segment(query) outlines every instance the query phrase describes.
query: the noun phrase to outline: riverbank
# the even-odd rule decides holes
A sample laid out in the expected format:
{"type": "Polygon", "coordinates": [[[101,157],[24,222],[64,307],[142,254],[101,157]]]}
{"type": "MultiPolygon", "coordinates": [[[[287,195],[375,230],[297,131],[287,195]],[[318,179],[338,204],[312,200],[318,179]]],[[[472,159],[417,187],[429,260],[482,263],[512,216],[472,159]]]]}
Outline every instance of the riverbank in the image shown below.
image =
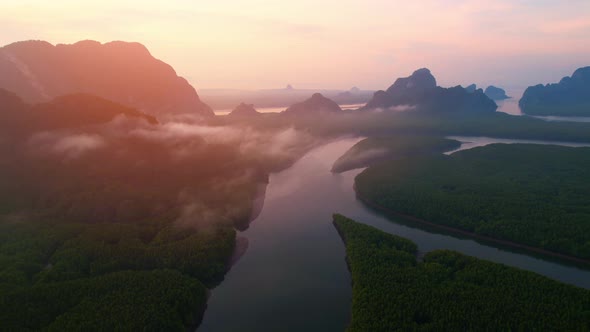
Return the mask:
{"type": "Polygon", "coordinates": [[[346,252],[351,268],[353,298],[351,321],[346,331],[352,332],[401,330],[405,331],[426,330],[448,331],[463,330],[546,330],[550,331],[573,330],[586,330],[590,317],[587,313],[590,306],[588,290],[564,284],[531,272],[448,250],[436,250],[427,252],[423,262],[416,261],[417,245],[408,239],[395,234],[388,233],[337,214],[332,219],[345,245],[346,252]]]}
{"type": "Polygon", "coordinates": [[[582,264],[586,269],[590,269],[590,260],[555,252],[540,248],[526,245],[519,243],[499,238],[482,235],[462,229],[434,223],[414,216],[401,213],[384,207],[372,202],[363,196],[358,192],[355,183],[354,188],[357,199],[370,208],[387,215],[391,215],[402,218],[415,223],[443,230],[448,232],[466,236],[475,239],[500,244],[504,246],[521,249],[535,253],[550,256],[575,263],[582,264]]]}

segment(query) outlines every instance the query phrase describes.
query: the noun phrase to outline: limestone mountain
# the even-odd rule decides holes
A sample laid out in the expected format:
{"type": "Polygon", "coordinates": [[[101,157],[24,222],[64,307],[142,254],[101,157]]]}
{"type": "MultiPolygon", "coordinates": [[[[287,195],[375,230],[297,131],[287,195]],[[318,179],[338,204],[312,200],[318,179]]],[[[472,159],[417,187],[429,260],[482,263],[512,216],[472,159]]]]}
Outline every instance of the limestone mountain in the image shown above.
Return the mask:
{"type": "Polygon", "coordinates": [[[327,114],[337,112],[341,112],[342,110],[338,104],[332,100],[323,96],[323,95],[319,93],[314,93],[312,97],[302,102],[294,104],[284,111],[282,114],[291,115],[304,115],[327,114]]]}
{"type": "Polygon", "coordinates": [[[25,41],[11,44],[0,48],[0,87],[15,93],[28,102],[33,103],[45,102],[59,96],[78,93],[91,94],[133,107],[144,112],[156,115],[171,113],[195,113],[210,117],[214,114],[210,107],[201,101],[195,89],[183,78],[178,76],[171,66],[153,57],[144,45],[119,41],[102,44],[95,41],[83,41],[73,44],[61,44],[55,45],[42,41],[25,41]]]}
{"type": "Polygon", "coordinates": [[[255,109],[253,104],[246,104],[242,102],[228,115],[233,116],[244,117],[253,116],[257,116],[261,114],[255,109]]]}
{"type": "Polygon", "coordinates": [[[393,109],[397,109],[402,106],[406,109],[413,109],[424,112],[494,112],[497,107],[494,101],[490,99],[479,89],[470,92],[460,86],[449,88],[444,88],[437,86],[435,77],[431,74],[430,70],[423,68],[414,72],[411,76],[397,79],[394,84],[385,91],[377,91],[372,98],[361,110],[383,109],[381,110],[393,109]]]}
{"type": "Polygon", "coordinates": [[[490,99],[495,100],[503,100],[508,99],[510,98],[503,89],[493,86],[489,86],[485,89],[485,93],[490,99]]]}
{"type": "Polygon", "coordinates": [[[471,93],[475,92],[477,90],[477,86],[476,84],[472,84],[470,85],[466,87],[465,86],[465,90],[471,93]]]}
{"type": "Polygon", "coordinates": [[[519,102],[520,107],[524,113],[532,115],[580,116],[590,116],[590,67],[584,67],[576,70],[571,77],[564,77],[559,83],[543,85],[541,84],[527,88],[519,102]]]}

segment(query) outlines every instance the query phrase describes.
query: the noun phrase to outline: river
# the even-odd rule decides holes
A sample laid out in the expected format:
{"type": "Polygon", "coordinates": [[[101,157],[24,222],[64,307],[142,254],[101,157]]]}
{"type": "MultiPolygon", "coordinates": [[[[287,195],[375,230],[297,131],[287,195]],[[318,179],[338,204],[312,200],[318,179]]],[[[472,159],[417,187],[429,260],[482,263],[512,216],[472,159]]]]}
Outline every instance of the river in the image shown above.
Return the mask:
{"type": "MultiPolygon", "coordinates": [[[[333,162],[357,142],[359,138],[348,138],[329,143],[313,150],[299,160],[290,168],[271,176],[261,214],[241,236],[249,239],[249,249],[228,273],[222,284],[213,290],[199,332],[238,331],[344,331],[349,319],[351,304],[351,279],[345,263],[345,248],[332,223],[332,213],[339,213],[387,232],[407,238],[415,242],[423,252],[439,249],[450,249],[469,255],[532,271],[563,282],[590,289],[590,271],[546,260],[469,240],[432,232],[387,219],[366,207],[357,200],[353,188],[354,177],[362,170],[355,170],[339,174],[330,173],[333,162]]],[[[469,148],[497,142],[489,138],[460,138],[469,148]]]]}

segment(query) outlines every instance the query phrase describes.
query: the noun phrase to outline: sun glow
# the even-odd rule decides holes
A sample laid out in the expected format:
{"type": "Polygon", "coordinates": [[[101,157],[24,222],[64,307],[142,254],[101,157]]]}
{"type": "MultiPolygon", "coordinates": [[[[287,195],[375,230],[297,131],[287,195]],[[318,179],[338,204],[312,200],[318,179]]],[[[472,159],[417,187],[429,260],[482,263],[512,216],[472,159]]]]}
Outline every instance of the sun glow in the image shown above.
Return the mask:
{"type": "Polygon", "coordinates": [[[198,88],[226,87],[235,88],[281,87],[290,82],[298,87],[349,88],[356,85],[366,88],[384,88],[396,77],[409,74],[414,68],[427,67],[433,70],[445,85],[477,83],[509,83],[524,85],[540,81],[554,81],[580,66],[590,50],[590,2],[576,0],[576,5],[555,1],[538,2],[501,0],[492,3],[481,1],[444,1],[430,0],[417,2],[376,0],[363,2],[353,1],[241,1],[235,0],[201,1],[174,0],[168,1],[54,1],[28,0],[15,2],[2,0],[0,4],[0,17],[3,32],[0,36],[0,44],[29,39],[41,39],[56,43],[72,43],[86,38],[104,42],[115,40],[137,41],[146,45],[155,56],[171,64],[198,88]],[[540,68],[552,67],[541,74],[540,68]]]}

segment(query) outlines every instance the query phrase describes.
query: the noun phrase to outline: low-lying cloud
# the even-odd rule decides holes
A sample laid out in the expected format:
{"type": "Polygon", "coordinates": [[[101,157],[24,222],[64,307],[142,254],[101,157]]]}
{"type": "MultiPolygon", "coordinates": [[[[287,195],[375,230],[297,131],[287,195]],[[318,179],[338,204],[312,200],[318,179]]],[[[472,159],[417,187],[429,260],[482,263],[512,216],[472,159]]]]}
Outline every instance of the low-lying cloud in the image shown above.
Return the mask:
{"type": "Polygon", "coordinates": [[[88,152],[99,149],[107,145],[106,141],[101,135],[95,134],[72,134],[64,133],[44,132],[33,135],[29,140],[29,148],[45,153],[50,153],[63,156],[67,158],[77,158],[88,152]]]}
{"type": "Polygon", "coordinates": [[[397,106],[393,106],[386,108],[376,108],[372,110],[373,112],[378,113],[397,112],[413,111],[417,109],[415,105],[395,105],[397,106]]]}

